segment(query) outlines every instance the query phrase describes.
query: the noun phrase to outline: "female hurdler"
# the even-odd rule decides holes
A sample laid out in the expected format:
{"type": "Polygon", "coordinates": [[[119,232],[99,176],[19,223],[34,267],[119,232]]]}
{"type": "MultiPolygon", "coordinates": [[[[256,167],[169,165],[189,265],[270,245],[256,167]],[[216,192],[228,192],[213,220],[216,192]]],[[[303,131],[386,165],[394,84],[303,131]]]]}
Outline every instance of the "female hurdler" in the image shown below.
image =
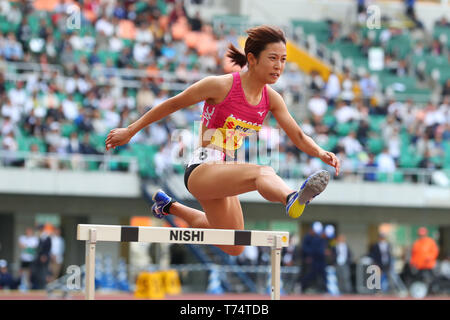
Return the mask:
{"type": "MultiPolygon", "coordinates": [[[[184,179],[186,187],[202,206],[204,212],[188,207],[175,201],[161,190],[153,195],[152,213],[159,218],[171,213],[183,219],[193,228],[233,229],[238,230],[244,229],[243,215],[238,195],[256,190],[268,201],[282,203],[286,208],[286,214],[293,218],[298,218],[303,212],[306,205],[326,188],[330,177],[326,170],[319,171],[307,178],[298,191],[292,190],[276,173],[271,167],[242,162],[226,161],[226,155],[231,156],[240,148],[244,137],[260,130],[266,114],[270,111],[286,134],[299,149],[311,156],[320,158],[323,162],[334,167],[338,176],[340,164],[335,154],[324,150],[305,134],[290,114],[281,96],[266,84],[274,84],[279,78],[284,70],[286,59],[286,40],[282,31],[276,27],[260,26],[247,30],[248,36],[245,43],[245,55],[230,44],[228,54],[234,64],[249,67],[244,71],[218,76],[209,76],[195,83],[179,94],[154,107],[126,128],[118,128],[111,130],[105,142],[107,150],[126,144],[141,129],[183,108],[205,101],[203,108],[200,145],[195,151],[186,169],[184,179]]],[[[244,246],[217,246],[230,255],[239,255],[243,252],[244,246]]]]}

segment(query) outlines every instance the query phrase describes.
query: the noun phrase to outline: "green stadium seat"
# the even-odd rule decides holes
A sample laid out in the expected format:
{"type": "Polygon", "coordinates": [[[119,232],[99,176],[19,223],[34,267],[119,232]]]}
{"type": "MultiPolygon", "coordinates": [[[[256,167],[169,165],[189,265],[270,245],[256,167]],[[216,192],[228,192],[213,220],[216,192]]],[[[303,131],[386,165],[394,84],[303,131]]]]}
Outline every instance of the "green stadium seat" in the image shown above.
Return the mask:
{"type": "Polygon", "coordinates": [[[400,167],[405,168],[417,168],[419,163],[422,159],[423,157],[413,152],[404,152],[406,153],[401,153],[400,157],[399,162],[400,167]]]}
{"type": "Polygon", "coordinates": [[[407,55],[411,52],[412,48],[412,41],[411,37],[408,33],[393,37],[388,41],[387,46],[387,52],[394,54],[397,58],[402,59],[406,58],[407,55]]]}
{"type": "Polygon", "coordinates": [[[71,123],[63,123],[61,126],[61,132],[62,136],[66,137],[70,137],[70,136],[72,133],[77,131],[77,127],[75,124],[71,123]]]}
{"type": "Polygon", "coordinates": [[[120,53],[103,50],[99,50],[97,53],[100,60],[103,64],[107,64],[106,63],[109,58],[112,62],[114,66],[116,66],[120,53]]]}
{"type": "Polygon", "coordinates": [[[380,138],[369,138],[367,142],[367,146],[369,151],[374,154],[379,154],[383,149],[385,145],[384,140],[380,138]]]}
{"type": "Polygon", "coordinates": [[[336,126],[336,131],[339,136],[344,136],[348,135],[351,131],[354,131],[358,129],[358,123],[356,122],[350,122],[346,123],[338,123],[336,126]]]}
{"type": "Polygon", "coordinates": [[[368,119],[369,121],[369,129],[379,134],[381,133],[381,125],[386,121],[386,117],[383,115],[369,115],[368,119]]]}
{"type": "Polygon", "coordinates": [[[306,35],[311,34],[315,36],[316,40],[320,43],[326,43],[328,40],[328,25],[326,21],[318,21],[300,20],[294,19],[296,20],[291,20],[291,24],[294,28],[298,27],[302,27],[303,30],[306,35]]]}
{"type": "Polygon", "coordinates": [[[393,182],[396,183],[403,183],[404,181],[404,176],[403,172],[399,171],[395,171],[393,174],[393,182]]]}
{"type": "Polygon", "coordinates": [[[322,119],[322,121],[326,126],[331,127],[336,123],[336,118],[331,112],[327,112],[322,119]]]}
{"type": "Polygon", "coordinates": [[[441,35],[445,35],[447,38],[447,47],[450,48],[450,28],[448,27],[435,26],[433,31],[433,35],[434,39],[439,39],[441,35]]]}
{"type": "Polygon", "coordinates": [[[388,182],[388,173],[384,172],[377,172],[376,175],[376,181],[379,182],[388,182]]]}
{"type": "Polygon", "coordinates": [[[105,151],[105,143],[107,136],[107,134],[101,134],[91,133],[89,139],[91,144],[99,151],[105,151]]]}
{"type": "Polygon", "coordinates": [[[85,50],[74,50],[73,53],[74,58],[77,62],[81,60],[82,57],[85,57],[87,59],[89,58],[90,52],[85,50]]]}

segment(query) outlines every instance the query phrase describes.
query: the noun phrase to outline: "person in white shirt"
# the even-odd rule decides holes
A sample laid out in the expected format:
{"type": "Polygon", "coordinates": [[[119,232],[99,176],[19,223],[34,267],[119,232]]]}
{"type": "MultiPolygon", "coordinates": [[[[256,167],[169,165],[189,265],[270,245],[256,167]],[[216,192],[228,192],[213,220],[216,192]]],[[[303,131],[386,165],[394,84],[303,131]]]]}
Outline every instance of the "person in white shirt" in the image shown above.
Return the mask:
{"type": "Polygon", "coordinates": [[[337,102],[335,113],[335,116],[338,123],[345,123],[349,122],[353,120],[357,120],[359,118],[356,109],[352,108],[351,106],[347,105],[345,101],[341,100],[337,102]]]}
{"type": "Polygon", "coordinates": [[[362,151],[362,147],[360,143],[356,138],[356,133],[355,131],[351,131],[348,135],[341,140],[340,143],[344,148],[345,152],[348,156],[352,156],[362,151]]]}
{"type": "Polygon", "coordinates": [[[7,97],[4,99],[6,100],[1,109],[1,116],[4,117],[9,117],[14,124],[16,124],[20,121],[22,113],[22,109],[19,105],[12,103],[11,98],[7,97]]]}
{"type": "Polygon", "coordinates": [[[338,285],[341,293],[347,294],[352,292],[352,286],[350,264],[351,266],[352,253],[347,243],[346,244],[346,239],[345,235],[341,234],[336,238],[337,243],[336,244],[336,275],[338,279],[338,285]]]}
{"type": "Polygon", "coordinates": [[[65,248],[65,241],[61,235],[61,231],[59,227],[55,227],[52,234],[51,239],[51,257],[50,268],[52,275],[53,281],[59,277],[61,269],[63,263],[65,248]]]}
{"type": "Polygon", "coordinates": [[[109,19],[104,16],[102,17],[96,22],[95,27],[96,31],[100,33],[101,33],[105,34],[103,35],[109,38],[114,35],[114,30],[115,30],[114,26],[110,21],[110,19],[109,19]]]}
{"type": "Polygon", "coordinates": [[[28,94],[25,89],[22,81],[18,81],[17,83],[17,87],[16,88],[12,88],[8,93],[8,97],[10,98],[12,104],[20,107],[23,108],[28,98],[28,94]]]}
{"type": "Polygon", "coordinates": [[[62,102],[63,112],[66,119],[73,121],[78,115],[78,107],[77,103],[73,100],[73,98],[71,94],[69,94],[67,98],[62,102]]]}
{"type": "Polygon", "coordinates": [[[384,148],[383,152],[377,157],[378,170],[379,172],[392,173],[396,170],[396,166],[395,162],[393,158],[389,153],[387,148],[384,148]]]}
{"type": "Polygon", "coordinates": [[[316,91],[312,98],[309,100],[308,104],[308,108],[311,112],[313,116],[314,123],[321,123],[322,119],[326,112],[328,107],[327,101],[321,96],[319,92],[316,91]]]}
{"type": "Polygon", "coordinates": [[[38,238],[31,227],[27,227],[25,233],[25,234],[20,236],[18,242],[21,250],[20,257],[20,265],[19,274],[21,281],[20,289],[25,290],[30,288],[31,265],[34,259],[35,259],[36,249],[39,243],[38,238]]]}
{"type": "Polygon", "coordinates": [[[326,84],[325,89],[325,96],[329,101],[333,101],[340,95],[341,91],[341,86],[339,80],[339,79],[335,73],[331,73],[326,84]]]}

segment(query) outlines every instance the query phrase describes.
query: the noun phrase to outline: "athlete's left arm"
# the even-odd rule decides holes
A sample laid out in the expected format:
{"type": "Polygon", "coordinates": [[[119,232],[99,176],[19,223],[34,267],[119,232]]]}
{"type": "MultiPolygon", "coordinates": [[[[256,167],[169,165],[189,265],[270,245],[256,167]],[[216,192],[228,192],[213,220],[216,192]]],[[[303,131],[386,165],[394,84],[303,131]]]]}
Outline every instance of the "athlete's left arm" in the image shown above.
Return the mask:
{"type": "Polygon", "coordinates": [[[301,128],[293,118],[289,112],[285,103],[281,95],[268,86],[268,90],[270,102],[270,110],[281,127],[286,133],[293,143],[302,151],[313,157],[317,157],[327,164],[335,167],[337,176],[339,174],[340,166],[340,161],[333,152],[326,151],[316,144],[312,138],[305,134],[301,128]]]}

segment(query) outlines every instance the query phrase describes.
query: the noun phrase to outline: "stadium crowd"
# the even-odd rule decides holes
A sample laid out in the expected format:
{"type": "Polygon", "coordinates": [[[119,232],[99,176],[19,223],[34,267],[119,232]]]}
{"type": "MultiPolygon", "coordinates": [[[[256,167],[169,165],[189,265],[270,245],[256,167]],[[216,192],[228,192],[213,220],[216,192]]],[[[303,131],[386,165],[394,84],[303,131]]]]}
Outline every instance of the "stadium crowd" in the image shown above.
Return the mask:
{"type": "MultiPolygon", "coordinates": [[[[181,1],[111,1],[91,0],[78,2],[80,17],[79,26],[72,18],[71,6],[63,0],[58,0],[49,11],[33,8],[43,1],[0,1],[0,64],[3,69],[0,73],[1,119],[0,151],[28,151],[32,156],[44,153],[70,155],[105,154],[103,142],[110,129],[128,125],[149,109],[178,92],[187,85],[207,74],[219,74],[236,70],[223,61],[228,43],[238,44],[238,34],[224,29],[214,30],[211,23],[202,20],[200,13],[189,16],[181,1]],[[21,73],[27,64],[38,65],[40,72],[21,73]]],[[[356,77],[346,70],[342,76],[332,73],[326,81],[316,72],[304,75],[294,64],[288,64],[285,73],[276,86],[285,98],[293,115],[303,104],[307,109],[305,115],[297,118],[304,131],[311,136],[322,146],[336,153],[342,162],[343,179],[360,169],[371,168],[384,173],[394,173],[400,168],[448,169],[450,160],[446,154],[450,145],[450,79],[446,83],[438,103],[430,101],[424,107],[413,100],[376,102],[374,95],[378,88],[369,73],[356,77]]],[[[200,120],[201,104],[183,110],[147,128],[134,137],[132,143],[156,146],[156,151],[152,160],[156,176],[175,170],[168,160],[174,149],[193,140],[189,136],[179,141],[168,143],[176,129],[188,128],[195,120],[200,120]]],[[[300,153],[281,131],[278,138],[269,143],[271,150],[279,150],[280,175],[294,178],[307,175],[324,165],[300,153]]],[[[1,158],[3,166],[15,166],[57,168],[81,168],[80,162],[61,163],[51,157],[20,157],[9,153],[1,158]]],[[[361,51],[371,46],[351,32],[344,35],[338,23],[330,23],[330,40],[343,37],[361,44],[361,51]]],[[[395,74],[403,74],[408,66],[404,60],[394,61],[388,63],[395,74]]],[[[433,41],[429,48],[419,42],[415,50],[443,50],[433,41]]],[[[382,180],[374,171],[364,174],[365,180],[382,180]]],[[[134,150],[129,146],[116,149],[114,154],[123,154],[134,150]]],[[[448,27],[448,22],[442,18],[437,23],[448,27]]],[[[273,125],[273,119],[268,119],[267,124],[273,125]]],[[[262,132],[271,132],[267,126],[262,132]]]]}

